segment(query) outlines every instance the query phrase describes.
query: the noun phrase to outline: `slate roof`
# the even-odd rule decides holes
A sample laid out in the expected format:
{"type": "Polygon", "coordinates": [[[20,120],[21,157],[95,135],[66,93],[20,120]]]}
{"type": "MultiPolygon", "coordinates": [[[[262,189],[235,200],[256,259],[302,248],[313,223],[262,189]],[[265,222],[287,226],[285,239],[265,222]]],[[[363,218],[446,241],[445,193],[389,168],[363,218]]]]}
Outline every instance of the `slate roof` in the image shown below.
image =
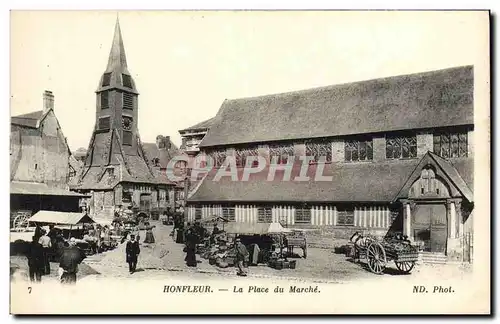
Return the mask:
{"type": "Polygon", "coordinates": [[[205,147],[234,144],[336,136],[414,129],[473,124],[473,66],[465,66],[436,71],[391,77],[324,87],[292,92],[224,101],[200,147],[205,147]]]}
{"type": "MultiPolygon", "coordinates": [[[[315,181],[314,175],[318,167],[317,165],[310,165],[308,171],[309,181],[282,181],[284,171],[277,171],[274,181],[267,181],[269,167],[256,174],[251,174],[248,181],[232,181],[230,177],[223,177],[218,181],[214,181],[215,171],[210,172],[190,195],[188,201],[192,203],[201,202],[296,202],[391,202],[396,196],[416,167],[421,159],[415,160],[390,161],[375,163],[333,163],[324,165],[323,175],[332,177],[332,181],[315,181]]],[[[453,166],[456,174],[460,174],[464,180],[472,182],[473,174],[473,163],[470,158],[467,162],[461,161],[453,166]]],[[[292,169],[291,180],[300,173],[300,163],[292,169]]],[[[238,179],[242,179],[243,169],[238,169],[238,179]]],[[[471,188],[470,183],[466,183],[471,188]]]]}
{"type": "Polygon", "coordinates": [[[41,111],[36,111],[29,113],[11,117],[11,124],[13,124],[27,127],[32,128],[37,128],[37,124],[40,119],[42,118],[43,114],[43,110],[39,110],[41,111]]]}

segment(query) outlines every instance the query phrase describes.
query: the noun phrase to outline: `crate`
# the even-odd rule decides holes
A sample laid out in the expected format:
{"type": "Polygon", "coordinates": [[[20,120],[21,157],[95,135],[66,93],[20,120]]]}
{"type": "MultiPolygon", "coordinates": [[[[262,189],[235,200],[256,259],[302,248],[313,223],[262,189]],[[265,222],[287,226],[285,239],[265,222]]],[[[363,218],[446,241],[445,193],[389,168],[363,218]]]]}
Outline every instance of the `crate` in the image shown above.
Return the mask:
{"type": "Polygon", "coordinates": [[[268,266],[274,269],[281,270],[284,268],[284,261],[272,260],[268,263],[268,266]]]}
{"type": "Polygon", "coordinates": [[[296,260],[287,261],[281,260],[283,261],[273,261],[269,263],[269,265],[270,267],[278,270],[287,269],[295,269],[296,267],[296,260]]]}

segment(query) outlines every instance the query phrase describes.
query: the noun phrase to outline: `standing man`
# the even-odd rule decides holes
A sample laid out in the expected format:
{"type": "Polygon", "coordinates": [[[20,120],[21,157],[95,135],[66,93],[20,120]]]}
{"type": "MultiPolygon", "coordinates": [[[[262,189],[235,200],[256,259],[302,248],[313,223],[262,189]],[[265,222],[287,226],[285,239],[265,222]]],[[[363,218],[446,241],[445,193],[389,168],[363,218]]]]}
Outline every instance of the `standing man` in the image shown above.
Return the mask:
{"type": "Polygon", "coordinates": [[[44,271],[43,272],[44,275],[49,275],[50,273],[50,263],[49,258],[51,250],[52,245],[51,240],[49,236],[47,236],[46,231],[42,230],[42,235],[38,241],[41,246],[42,246],[43,250],[44,271]]]}
{"type": "Polygon", "coordinates": [[[29,276],[31,282],[41,282],[41,277],[44,271],[45,264],[44,263],[43,253],[43,249],[35,235],[34,237],[33,235],[31,244],[29,245],[29,249],[27,254],[29,270],[29,276]]]}
{"type": "Polygon", "coordinates": [[[248,251],[243,243],[242,243],[240,238],[236,238],[236,246],[235,244],[236,252],[236,258],[238,269],[237,275],[242,276],[247,276],[247,274],[244,266],[244,262],[248,260],[249,255],[248,251]]]}
{"type": "Polygon", "coordinates": [[[138,256],[140,253],[139,243],[135,240],[135,235],[131,234],[130,239],[127,243],[126,248],[126,261],[129,265],[129,271],[131,274],[135,272],[137,264],[138,256]]]}

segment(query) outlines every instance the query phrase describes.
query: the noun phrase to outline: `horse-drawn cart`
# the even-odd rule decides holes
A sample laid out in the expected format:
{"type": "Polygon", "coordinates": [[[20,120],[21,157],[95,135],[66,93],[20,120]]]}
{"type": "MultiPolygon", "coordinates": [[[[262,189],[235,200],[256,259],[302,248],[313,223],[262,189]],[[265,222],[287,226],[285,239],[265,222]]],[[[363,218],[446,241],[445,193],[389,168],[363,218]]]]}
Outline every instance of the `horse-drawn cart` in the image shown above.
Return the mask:
{"type": "Polygon", "coordinates": [[[406,239],[400,236],[397,236],[380,240],[370,236],[364,236],[357,232],[349,239],[354,246],[353,253],[353,259],[356,260],[366,259],[367,264],[371,272],[378,274],[382,274],[389,262],[394,261],[397,269],[403,273],[410,273],[418,260],[418,248],[414,246],[406,239]]]}

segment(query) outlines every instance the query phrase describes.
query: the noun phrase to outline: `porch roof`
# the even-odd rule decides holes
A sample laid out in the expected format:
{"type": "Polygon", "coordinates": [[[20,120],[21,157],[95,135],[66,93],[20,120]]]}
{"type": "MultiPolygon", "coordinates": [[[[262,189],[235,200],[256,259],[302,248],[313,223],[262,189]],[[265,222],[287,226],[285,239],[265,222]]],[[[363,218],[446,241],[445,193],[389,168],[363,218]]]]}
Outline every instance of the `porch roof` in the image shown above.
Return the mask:
{"type": "Polygon", "coordinates": [[[35,195],[58,196],[67,196],[82,197],[86,197],[86,195],[55,187],[49,187],[46,183],[24,182],[12,181],[10,184],[10,194],[23,195],[35,195]]]}

